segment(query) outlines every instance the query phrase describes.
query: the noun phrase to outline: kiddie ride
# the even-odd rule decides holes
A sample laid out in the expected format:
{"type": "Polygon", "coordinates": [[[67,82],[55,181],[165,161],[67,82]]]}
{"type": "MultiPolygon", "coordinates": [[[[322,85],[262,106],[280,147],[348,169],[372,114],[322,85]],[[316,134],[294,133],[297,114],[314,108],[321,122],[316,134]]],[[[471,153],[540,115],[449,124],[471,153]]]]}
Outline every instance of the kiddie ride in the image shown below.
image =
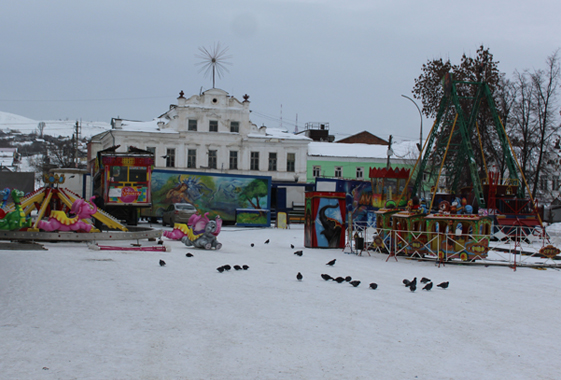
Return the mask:
{"type": "Polygon", "coordinates": [[[115,218],[97,207],[93,203],[93,197],[87,201],[68,189],[59,187],[65,180],[64,175],[49,175],[45,177],[46,186],[26,195],[19,190],[6,188],[0,192],[2,196],[2,206],[0,210],[0,240],[29,241],[79,241],[149,239],[161,237],[161,230],[156,230],[149,228],[134,228],[134,231],[130,231],[115,218]],[[91,218],[97,219],[107,227],[108,231],[102,232],[93,226],[91,218]],[[30,215],[33,210],[37,211],[34,221],[30,215]],[[46,214],[50,216],[45,219],[46,214]]]}
{"type": "Polygon", "coordinates": [[[222,224],[222,220],[219,215],[213,220],[208,218],[208,212],[203,215],[195,214],[190,217],[187,224],[183,224],[175,223],[173,231],[165,231],[163,234],[166,238],[174,240],[179,240],[187,246],[191,246],[208,250],[213,248],[218,251],[223,245],[217,241],[217,237],[220,232],[222,224]]]}

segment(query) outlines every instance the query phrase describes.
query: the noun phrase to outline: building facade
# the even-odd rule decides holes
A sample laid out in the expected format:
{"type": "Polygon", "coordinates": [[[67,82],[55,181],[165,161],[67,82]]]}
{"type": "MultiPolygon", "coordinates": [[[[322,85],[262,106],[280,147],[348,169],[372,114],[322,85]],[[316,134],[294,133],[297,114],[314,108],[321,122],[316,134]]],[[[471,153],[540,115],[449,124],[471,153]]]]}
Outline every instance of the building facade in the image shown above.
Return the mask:
{"type": "Polygon", "coordinates": [[[244,100],[240,101],[221,89],[214,88],[186,99],[182,91],[177,99],[177,104],[171,104],[169,110],[150,122],[137,122],[119,119],[112,119],[112,129],[92,137],[89,149],[89,159],[93,159],[98,151],[120,144],[123,151],[132,146],[154,152],[156,159],[155,168],[174,170],[269,176],[275,181],[284,182],[306,182],[306,172],[307,146],[311,139],[264,126],[258,127],[250,121],[249,96],[245,95],[244,100]]]}
{"type": "Polygon", "coordinates": [[[390,167],[413,168],[418,156],[414,142],[407,142],[395,143],[390,151],[387,145],[355,143],[339,143],[311,142],[308,146],[307,171],[307,182],[314,182],[316,177],[355,180],[369,180],[369,168],[386,168],[389,162],[390,167]]]}

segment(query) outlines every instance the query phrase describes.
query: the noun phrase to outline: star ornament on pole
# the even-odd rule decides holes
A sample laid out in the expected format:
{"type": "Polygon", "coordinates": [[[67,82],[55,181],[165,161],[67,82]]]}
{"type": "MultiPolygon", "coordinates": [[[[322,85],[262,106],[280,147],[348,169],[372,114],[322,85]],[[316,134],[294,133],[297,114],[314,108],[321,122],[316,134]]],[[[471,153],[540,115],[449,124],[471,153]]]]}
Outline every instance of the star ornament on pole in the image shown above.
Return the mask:
{"type": "Polygon", "coordinates": [[[204,72],[205,76],[212,74],[213,89],[215,87],[215,82],[216,76],[222,78],[224,71],[229,72],[226,65],[232,65],[232,63],[227,61],[233,56],[227,54],[229,47],[222,47],[219,42],[209,48],[199,47],[199,54],[194,55],[202,61],[196,63],[197,66],[201,66],[199,73],[204,72]]]}

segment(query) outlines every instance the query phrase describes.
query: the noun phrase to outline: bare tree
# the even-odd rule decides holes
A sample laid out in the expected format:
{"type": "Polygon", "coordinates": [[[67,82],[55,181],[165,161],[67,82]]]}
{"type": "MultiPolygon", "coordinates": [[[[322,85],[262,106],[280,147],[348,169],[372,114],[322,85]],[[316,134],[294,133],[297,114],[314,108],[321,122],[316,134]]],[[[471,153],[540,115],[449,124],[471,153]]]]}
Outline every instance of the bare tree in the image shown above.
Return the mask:
{"type": "Polygon", "coordinates": [[[532,164],[534,160],[532,156],[535,151],[536,145],[534,137],[535,135],[535,125],[532,121],[534,105],[534,87],[530,78],[530,74],[527,70],[522,72],[515,71],[512,83],[515,90],[515,99],[510,119],[508,123],[506,123],[512,144],[518,158],[522,173],[528,181],[533,180],[535,169],[532,164]]]}
{"type": "Polygon", "coordinates": [[[541,175],[547,175],[549,170],[547,166],[552,157],[554,141],[553,137],[559,130],[559,123],[555,112],[558,108],[556,100],[559,89],[561,70],[559,60],[559,49],[546,59],[547,66],[545,70],[535,70],[530,76],[533,89],[534,104],[533,117],[535,125],[537,149],[537,154],[536,169],[533,183],[532,196],[536,196],[541,175]]]}

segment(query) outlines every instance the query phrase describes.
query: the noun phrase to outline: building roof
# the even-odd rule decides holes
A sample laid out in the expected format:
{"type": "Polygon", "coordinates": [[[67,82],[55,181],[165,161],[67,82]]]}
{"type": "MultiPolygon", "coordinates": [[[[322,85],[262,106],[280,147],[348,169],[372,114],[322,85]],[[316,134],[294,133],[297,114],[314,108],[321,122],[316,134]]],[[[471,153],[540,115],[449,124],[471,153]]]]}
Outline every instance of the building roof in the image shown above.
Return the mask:
{"type": "Polygon", "coordinates": [[[336,141],[336,143],[347,143],[354,144],[358,143],[376,145],[389,145],[388,141],[385,140],[367,131],[363,131],[358,133],[351,136],[346,137],[336,141]]]}
{"type": "MultiPolygon", "coordinates": [[[[337,157],[373,158],[387,158],[388,146],[384,145],[362,144],[344,144],[321,142],[311,142],[308,146],[308,156],[337,157]]],[[[391,155],[392,158],[407,159],[414,159],[418,157],[418,152],[415,141],[396,141],[392,146],[393,155],[391,155]]]]}

